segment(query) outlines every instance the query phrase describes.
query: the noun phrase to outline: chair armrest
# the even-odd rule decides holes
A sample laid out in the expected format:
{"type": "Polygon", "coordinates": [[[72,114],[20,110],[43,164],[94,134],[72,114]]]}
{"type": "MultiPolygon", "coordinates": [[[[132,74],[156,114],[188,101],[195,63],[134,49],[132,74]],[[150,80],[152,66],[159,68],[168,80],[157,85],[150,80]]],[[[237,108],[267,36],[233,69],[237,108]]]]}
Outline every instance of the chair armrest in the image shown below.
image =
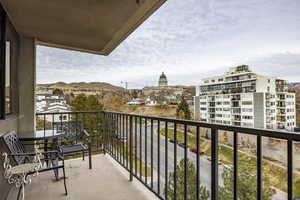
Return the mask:
{"type": "Polygon", "coordinates": [[[30,137],[26,137],[24,138],[19,138],[19,141],[25,142],[26,141],[34,141],[41,140],[45,140],[48,138],[40,138],[30,137]]]}
{"type": "MultiPolygon", "coordinates": [[[[8,154],[8,156],[34,156],[38,153],[36,152],[28,152],[26,153],[18,153],[8,154]]],[[[59,154],[61,153],[58,151],[49,151],[45,152],[39,152],[44,155],[56,153],[59,154]]]]}
{"type": "Polygon", "coordinates": [[[84,135],[87,137],[87,142],[90,143],[92,142],[92,138],[90,134],[84,129],[83,130],[84,135]]]}
{"type": "Polygon", "coordinates": [[[45,144],[49,145],[53,145],[58,143],[56,142],[49,142],[45,143],[47,142],[42,142],[28,143],[26,142],[25,144],[24,141],[21,141],[22,145],[47,145],[45,144]]]}
{"type": "Polygon", "coordinates": [[[90,134],[84,129],[83,128],[83,132],[85,136],[90,137],[90,134]]]}
{"type": "Polygon", "coordinates": [[[61,135],[53,135],[55,136],[46,137],[48,136],[42,137],[22,137],[24,138],[20,137],[19,140],[20,141],[24,142],[27,141],[34,141],[45,140],[56,139],[61,137],[61,135]]]}

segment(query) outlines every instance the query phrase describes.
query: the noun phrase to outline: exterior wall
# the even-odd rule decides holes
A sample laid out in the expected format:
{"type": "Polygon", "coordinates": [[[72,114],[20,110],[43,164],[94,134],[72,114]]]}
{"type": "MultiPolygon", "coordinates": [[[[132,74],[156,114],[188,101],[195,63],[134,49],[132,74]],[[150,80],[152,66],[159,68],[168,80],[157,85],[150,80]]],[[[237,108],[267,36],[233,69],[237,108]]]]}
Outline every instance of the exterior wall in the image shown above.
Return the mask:
{"type": "Polygon", "coordinates": [[[35,130],[35,78],[36,80],[35,73],[35,42],[33,38],[20,37],[20,54],[19,63],[21,64],[19,68],[19,75],[20,73],[19,80],[19,95],[20,99],[19,104],[19,113],[18,134],[21,136],[34,136],[35,130]]]}
{"type": "Polygon", "coordinates": [[[201,118],[210,123],[215,123],[227,125],[233,125],[245,127],[276,129],[281,128],[289,130],[292,130],[296,123],[295,94],[287,92],[287,88],[286,81],[270,77],[259,75],[251,72],[247,66],[240,66],[240,70],[238,68],[233,68],[223,76],[220,76],[208,78],[202,80],[202,85],[196,87],[195,108],[194,107],[195,113],[198,112],[201,118]],[[227,96],[231,97],[226,99],[227,96]]]}
{"type": "Polygon", "coordinates": [[[264,97],[264,93],[255,93],[254,96],[254,127],[259,128],[266,128],[265,125],[265,106],[264,97]]]}
{"type": "Polygon", "coordinates": [[[196,96],[192,98],[194,98],[195,105],[194,103],[194,116],[195,114],[194,118],[197,119],[200,117],[200,106],[199,102],[200,104],[199,97],[200,96],[196,96]]]}
{"type": "MultiPolygon", "coordinates": [[[[10,131],[16,131],[19,136],[33,136],[35,130],[35,126],[34,121],[35,121],[34,104],[34,87],[35,73],[35,48],[33,39],[21,37],[15,30],[8,17],[6,19],[6,40],[10,42],[10,63],[11,71],[10,69],[11,77],[11,105],[12,113],[6,116],[6,120],[0,120],[0,137],[4,134],[10,131]]],[[[3,160],[1,155],[0,162],[0,200],[5,200],[12,186],[8,185],[7,181],[3,177],[3,160]]],[[[2,140],[0,140],[0,152],[4,152],[8,150],[5,148],[2,140]]]]}
{"type": "MultiPolygon", "coordinates": [[[[18,129],[18,114],[19,108],[18,101],[19,103],[18,92],[18,78],[17,80],[18,72],[18,63],[17,63],[19,51],[19,37],[18,35],[11,24],[9,20],[6,20],[6,40],[11,42],[10,43],[10,49],[11,47],[10,53],[11,59],[10,63],[11,69],[11,90],[12,114],[8,115],[7,115],[5,120],[0,120],[0,137],[7,132],[12,131],[17,131],[18,129]]],[[[5,200],[12,186],[7,183],[3,176],[4,173],[3,168],[3,159],[1,154],[0,156],[0,200],[5,200]]],[[[1,153],[7,151],[5,148],[2,140],[0,140],[0,151],[1,153]]]]}

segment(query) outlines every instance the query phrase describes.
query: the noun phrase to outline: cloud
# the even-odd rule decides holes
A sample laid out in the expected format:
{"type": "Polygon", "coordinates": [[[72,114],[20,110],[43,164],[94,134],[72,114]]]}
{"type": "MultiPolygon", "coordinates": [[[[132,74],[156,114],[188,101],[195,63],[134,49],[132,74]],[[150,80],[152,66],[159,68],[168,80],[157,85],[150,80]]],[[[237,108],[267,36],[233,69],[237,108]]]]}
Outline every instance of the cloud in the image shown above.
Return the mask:
{"type": "Polygon", "coordinates": [[[287,74],[282,76],[292,80],[298,80],[296,74],[299,64],[300,44],[300,16],[299,12],[300,6],[300,0],[250,0],[246,2],[238,0],[184,0],[173,0],[167,2],[118,47],[111,55],[107,57],[45,47],[38,47],[37,56],[37,74],[38,82],[44,82],[63,81],[67,82],[78,81],[104,81],[119,85],[121,81],[129,81],[129,87],[141,87],[156,84],[160,72],[165,71],[172,84],[199,84],[201,79],[212,74],[224,72],[228,67],[240,64],[249,64],[254,69],[267,75],[278,76],[284,65],[287,74]]]}

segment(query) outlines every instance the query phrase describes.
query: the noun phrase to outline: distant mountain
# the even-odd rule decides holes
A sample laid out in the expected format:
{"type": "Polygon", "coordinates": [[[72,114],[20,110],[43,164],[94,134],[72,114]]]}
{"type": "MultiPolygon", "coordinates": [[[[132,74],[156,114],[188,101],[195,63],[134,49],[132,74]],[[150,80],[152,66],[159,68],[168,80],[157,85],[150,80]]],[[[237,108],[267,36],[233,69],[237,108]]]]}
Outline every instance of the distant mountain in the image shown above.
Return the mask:
{"type": "Polygon", "coordinates": [[[70,83],[60,82],[56,82],[56,83],[38,84],[37,85],[38,88],[53,88],[70,89],[74,88],[79,89],[84,89],[102,91],[122,91],[125,89],[122,87],[116,86],[108,83],[102,82],[74,82],[70,83]]]}

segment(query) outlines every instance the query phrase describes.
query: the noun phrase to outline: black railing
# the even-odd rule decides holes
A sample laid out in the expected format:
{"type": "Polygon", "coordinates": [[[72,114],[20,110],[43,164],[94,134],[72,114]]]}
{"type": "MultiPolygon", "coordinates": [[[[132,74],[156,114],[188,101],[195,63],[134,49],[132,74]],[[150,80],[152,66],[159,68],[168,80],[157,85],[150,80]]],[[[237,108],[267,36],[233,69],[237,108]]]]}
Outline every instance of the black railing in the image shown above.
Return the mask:
{"type": "Polygon", "coordinates": [[[276,191],[283,190],[283,199],[292,200],[298,190],[293,185],[297,185],[293,178],[298,173],[293,165],[294,147],[300,140],[300,135],[295,133],[272,130],[258,129],[212,124],[196,121],[183,120],[104,111],[95,112],[76,112],[37,114],[37,118],[43,121],[44,127],[38,128],[45,133],[50,129],[55,134],[52,124],[54,119],[59,119],[61,124],[65,121],[74,121],[81,122],[86,130],[90,132],[93,137],[93,146],[95,150],[103,149],[123,167],[128,171],[130,180],[134,177],[161,199],[206,199],[207,193],[210,199],[216,200],[221,198],[220,188],[225,186],[223,174],[228,167],[232,175],[232,185],[231,196],[233,200],[243,199],[239,193],[241,185],[239,175],[247,172],[239,170],[240,158],[245,156],[256,164],[255,174],[250,176],[256,176],[256,191],[250,195],[255,196],[259,200],[263,199],[265,179],[264,166],[276,166],[285,171],[285,177],[278,176],[282,185],[270,185],[276,191]],[[286,162],[281,163],[273,158],[271,159],[263,155],[263,150],[267,148],[266,140],[275,140],[286,146],[282,152],[286,152],[286,162]],[[224,159],[223,152],[232,154],[232,160],[224,159]],[[224,133],[232,139],[223,141],[224,133]],[[195,174],[191,173],[192,164],[195,169],[195,174]],[[67,118],[63,118],[66,114],[67,118]]]}

